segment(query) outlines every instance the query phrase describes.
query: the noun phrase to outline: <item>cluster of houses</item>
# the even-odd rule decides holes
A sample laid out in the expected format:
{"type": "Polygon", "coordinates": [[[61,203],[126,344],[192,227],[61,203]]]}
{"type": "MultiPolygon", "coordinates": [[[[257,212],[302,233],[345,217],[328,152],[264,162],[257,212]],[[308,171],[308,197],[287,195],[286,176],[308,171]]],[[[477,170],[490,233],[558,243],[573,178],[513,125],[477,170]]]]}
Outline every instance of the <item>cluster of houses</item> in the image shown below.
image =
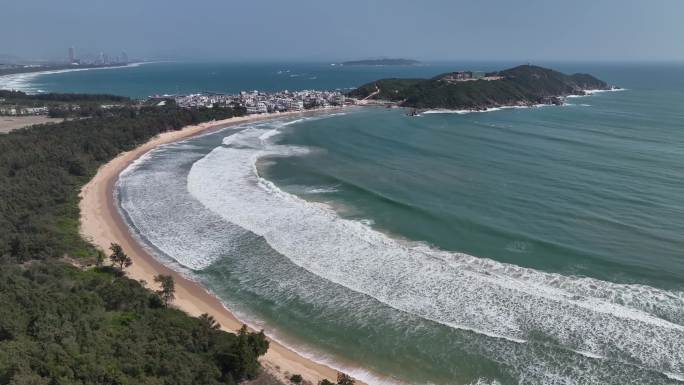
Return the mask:
{"type": "MultiPolygon", "coordinates": [[[[243,107],[248,114],[254,114],[290,111],[300,111],[317,108],[326,108],[353,104],[355,100],[345,98],[345,95],[338,91],[318,91],[314,90],[296,91],[286,91],[269,93],[256,91],[244,91],[237,94],[196,94],[168,97],[170,96],[154,96],[149,100],[153,101],[157,100],[157,105],[164,105],[167,99],[173,98],[178,106],[188,108],[205,107],[209,108],[216,107],[243,107]]],[[[50,112],[48,106],[28,107],[6,104],[4,99],[0,98],[0,115],[8,116],[39,115],[46,115],[50,112]]],[[[67,109],[74,112],[80,108],[78,104],[70,105],[52,106],[56,109],[67,109]]],[[[105,109],[113,107],[111,104],[99,106],[105,109]]]]}
{"type": "Polygon", "coordinates": [[[41,115],[47,115],[49,111],[48,112],[48,107],[25,107],[13,105],[0,105],[0,116],[18,116],[41,115]]]}
{"type": "Polygon", "coordinates": [[[475,71],[458,71],[445,74],[439,80],[449,83],[469,81],[480,80],[485,80],[490,81],[503,79],[503,77],[494,75],[486,76],[485,72],[475,71]]]}
{"type": "Polygon", "coordinates": [[[228,107],[235,106],[244,107],[248,114],[291,111],[298,111],[315,108],[326,108],[350,103],[340,91],[317,91],[313,90],[297,91],[285,91],[270,93],[255,91],[243,91],[238,94],[196,94],[174,97],[176,104],[182,107],[228,107]]]}

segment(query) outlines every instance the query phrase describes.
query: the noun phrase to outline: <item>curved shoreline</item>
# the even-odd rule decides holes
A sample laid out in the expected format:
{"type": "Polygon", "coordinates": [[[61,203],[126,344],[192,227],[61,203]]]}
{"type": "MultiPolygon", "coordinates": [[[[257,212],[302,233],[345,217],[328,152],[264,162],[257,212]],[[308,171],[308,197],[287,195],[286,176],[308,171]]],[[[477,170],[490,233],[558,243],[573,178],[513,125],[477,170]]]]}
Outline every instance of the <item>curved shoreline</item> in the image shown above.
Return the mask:
{"type": "Polygon", "coordinates": [[[7,88],[6,85],[11,83],[16,78],[27,82],[39,76],[54,74],[95,70],[106,70],[110,69],[133,68],[146,64],[155,63],[153,62],[136,62],[118,66],[108,66],[84,68],[70,68],[46,70],[41,71],[25,72],[13,73],[2,75],[0,75],[0,89],[12,89],[28,93],[29,94],[39,94],[44,92],[32,92],[30,87],[11,88],[7,88]]]}
{"type": "MultiPolygon", "coordinates": [[[[100,167],[95,176],[80,190],[80,229],[81,235],[102,250],[107,250],[111,242],[119,243],[133,260],[133,264],[126,272],[129,278],[146,281],[149,285],[153,285],[155,275],[160,274],[172,275],[176,283],[176,298],[173,305],[193,316],[209,313],[214,316],[224,330],[234,332],[244,324],[230,312],[217,297],[211,294],[202,286],[156,260],[136,239],[121,216],[114,198],[115,186],[121,172],[137,159],[156,147],[185,139],[214,130],[248,122],[302,114],[301,112],[294,112],[238,117],[190,126],[177,131],[163,133],[130,151],[120,154],[114,159],[100,167]]],[[[315,383],[325,378],[335,381],[337,370],[304,357],[270,338],[271,345],[267,353],[261,360],[263,367],[281,380],[287,380],[284,372],[301,374],[303,378],[315,383]]]]}

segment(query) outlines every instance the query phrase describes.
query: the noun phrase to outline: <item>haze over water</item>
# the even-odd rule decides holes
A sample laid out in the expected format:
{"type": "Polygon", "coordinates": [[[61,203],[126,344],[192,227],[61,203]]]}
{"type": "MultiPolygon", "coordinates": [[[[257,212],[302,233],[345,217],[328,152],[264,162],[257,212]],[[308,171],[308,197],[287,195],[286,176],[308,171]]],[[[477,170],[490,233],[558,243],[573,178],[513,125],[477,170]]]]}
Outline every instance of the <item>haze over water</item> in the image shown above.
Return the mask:
{"type": "MultiPolygon", "coordinates": [[[[299,350],[373,381],[390,380],[420,383],[486,383],[669,384],[684,376],[684,257],[684,188],[682,182],[684,135],[684,68],[680,66],[594,65],[553,65],[566,72],[585,71],[628,90],[569,99],[566,106],[462,114],[427,114],[410,118],[400,109],[358,108],[335,114],[259,123],[214,133],[155,150],[122,175],[118,190],[121,207],[131,225],[160,258],[200,280],[239,314],[299,350]]],[[[51,91],[93,91],[85,84],[128,84],[129,90],[97,90],[138,96],[172,91],[185,70],[183,90],[204,90],[346,88],[385,76],[432,76],[464,65],[336,70],[321,64],[266,64],[238,67],[216,64],[152,64],[134,68],[49,75],[32,80],[26,85],[51,91]],[[129,81],[142,71],[154,86],[129,81]],[[211,82],[207,66],[212,66],[224,81],[211,82]],[[227,80],[255,78],[266,73],[259,84],[227,80]],[[285,70],[318,79],[283,76],[285,70]],[[78,77],[95,77],[90,83],[78,77]],[[192,74],[202,67],[204,75],[192,74]]],[[[502,64],[482,63],[476,69],[500,69],[502,64]]]]}

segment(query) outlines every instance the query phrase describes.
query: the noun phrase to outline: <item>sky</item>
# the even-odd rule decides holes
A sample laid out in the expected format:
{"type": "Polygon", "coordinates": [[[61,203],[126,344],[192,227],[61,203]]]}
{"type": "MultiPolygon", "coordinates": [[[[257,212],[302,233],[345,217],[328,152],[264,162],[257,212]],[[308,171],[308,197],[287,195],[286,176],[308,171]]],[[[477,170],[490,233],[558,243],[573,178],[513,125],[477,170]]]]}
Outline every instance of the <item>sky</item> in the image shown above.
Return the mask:
{"type": "Polygon", "coordinates": [[[125,50],[133,58],[154,58],[245,61],[279,60],[324,61],[387,57],[399,57],[430,61],[447,60],[684,61],[684,1],[678,0],[491,0],[487,1],[397,0],[241,0],[24,0],[18,1],[0,0],[0,53],[28,59],[65,59],[68,47],[74,46],[78,55],[95,54],[102,51],[114,56],[125,50]]]}

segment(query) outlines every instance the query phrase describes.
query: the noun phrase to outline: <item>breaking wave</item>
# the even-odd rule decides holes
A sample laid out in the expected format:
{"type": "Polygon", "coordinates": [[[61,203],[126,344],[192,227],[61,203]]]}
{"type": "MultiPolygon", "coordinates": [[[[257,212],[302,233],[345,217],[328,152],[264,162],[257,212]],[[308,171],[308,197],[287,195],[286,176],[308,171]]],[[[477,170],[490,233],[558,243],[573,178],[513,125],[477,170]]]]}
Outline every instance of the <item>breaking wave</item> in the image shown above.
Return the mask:
{"type": "MultiPolygon", "coordinates": [[[[684,337],[684,293],[663,290],[643,285],[618,284],[595,279],[548,273],[464,254],[444,251],[424,245],[396,240],[359,221],[340,218],[331,208],[323,204],[309,202],[287,193],[258,175],[256,164],[261,157],[305,155],[311,151],[307,148],[272,144],[271,138],[278,133],[277,129],[257,125],[226,137],[221,146],[193,164],[187,179],[188,192],[205,207],[222,218],[264,238],[272,248],[311,273],[356,292],[362,293],[398,310],[451,327],[522,344],[541,341],[593,360],[603,360],[661,372],[671,378],[684,376],[684,349],[680,348],[684,337]]],[[[207,262],[190,260],[180,261],[192,269],[202,269],[207,262]]]]}
{"type": "Polygon", "coordinates": [[[536,108],[547,107],[551,105],[545,104],[535,104],[537,105],[526,106],[522,106],[514,105],[510,106],[492,107],[480,110],[466,109],[455,110],[453,109],[434,109],[423,111],[418,115],[429,114],[457,114],[461,115],[473,113],[478,113],[499,111],[509,109],[523,109],[536,108]]]}

